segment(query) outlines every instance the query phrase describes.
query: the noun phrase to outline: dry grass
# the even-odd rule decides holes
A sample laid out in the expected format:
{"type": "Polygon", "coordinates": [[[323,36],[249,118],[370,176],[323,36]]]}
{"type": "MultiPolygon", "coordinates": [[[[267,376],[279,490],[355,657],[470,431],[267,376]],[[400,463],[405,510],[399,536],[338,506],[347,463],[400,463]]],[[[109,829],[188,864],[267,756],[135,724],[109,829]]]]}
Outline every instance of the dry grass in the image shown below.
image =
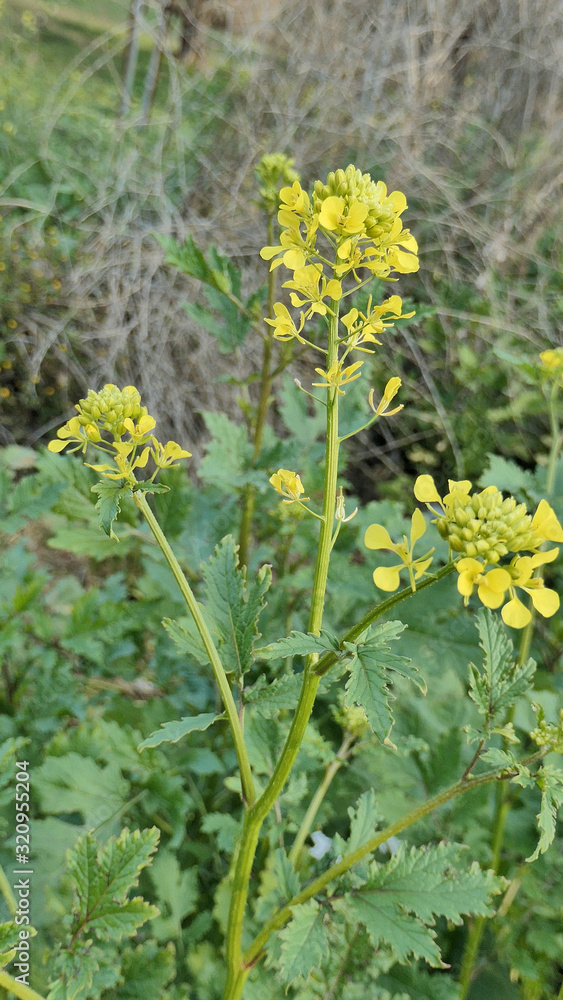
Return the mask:
{"type": "MultiPolygon", "coordinates": [[[[218,357],[214,341],[181,312],[181,301],[199,296],[197,285],[162,265],[162,254],[150,234],[155,231],[180,237],[189,231],[203,247],[210,241],[237,257],[249,288],[265,279],[256,251],[264,241],[263,225],[254,206],[253,166],[265,151],[280,149],[294,155],[306,182],[351,161],[410,194],[409,224],[422,243],[422,269],[412,290],[439,308],[445,327],[455,331],[464,320],[463,312],[445,307],[439,289],[444,279],[469,283],[491,302],[491,315],[479,329],[485,342],[501,334],[539,347],[558,342],[543,284],[549,281],[549,262],[543,264],[534,292],[525,299],[505,289],[537,267],[539,239],[553,232],[553,268],[557,268],[558,195],[563,174],[562,91],[563,3],[554,0],[284,0],[276,17],[241,36],[212,32],[203,25],[196,42],[198,70],[186,72],[173,58],[170,41],[163,43],[169,83],[167,110],[157,110],[149,127],[151,154],[147,157],[145,142],[124,141],[140,129],[137,120],[115,125],[113,152],[97,182],[96,197],[76,222],[87,245],[72,273],[68,312],[53,327],[31,314],[34,343],[29,352],[36,370],[55,340],[67,341],[68,375],[85,387],[109,381],[134,382],[179,439],[193,442],[201,430],[200,409],[237,409],[217,377],[221,373],[244,375],[258,362],[257,343],[233,357],[218,357]],[[229,81],[217,100],[214,142],[185,127],[182,111],[202,95],[221,63],[229,81]]],[[[69,111],[77,78],[117,64],[106,39],[77,61],[48,106],[42,155],[49,158],[59,119],[69,111]]]]}

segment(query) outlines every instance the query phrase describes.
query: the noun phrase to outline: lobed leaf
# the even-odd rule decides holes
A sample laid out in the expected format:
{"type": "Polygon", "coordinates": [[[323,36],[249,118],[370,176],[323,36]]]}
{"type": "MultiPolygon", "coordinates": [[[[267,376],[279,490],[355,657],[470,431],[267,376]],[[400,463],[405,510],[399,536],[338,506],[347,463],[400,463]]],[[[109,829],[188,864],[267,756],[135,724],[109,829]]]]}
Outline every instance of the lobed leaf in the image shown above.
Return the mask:
{"type": "Polygon", "coordinates": [[[538,787],[541,791],[541,806],[540,811],[537,815],[540,837],[538,844],[534,852],[525,861],[532,862],[538,858],[540,853],[545,853],[555,838],[557,814],[558,810],[563,804],[563,771],[551,765],[544,764],[535,776],[538,787]]]}
{"type": "Polygon", "coordinates": [[[520,696],[532,687],[536,665],[534,660],[530,658],[522,665],[512,657],[513,646],[498,615],[493,615],[489,609],[481,608],[477,614],[477,626],[480,637],[480,646],[484,655],[482,670],[478,669],[473,663],[469,663],[469,694],[481,713],[486,717],[485,725],[488,730],[499,715],[504,714],[505,710],[512,706],[520,696]]]}
{"type": "Polygon", "coordinates": [[[312,633],[304,633],[297,631],[292,631],[289,637],[284,638],[254,651],[255,657],[267,660],[297,655],[304,656],[314,652],[321,653],[340,651],[338,639],[327,630],[321,629],[319,636],[312,633]]]}
{"type": "Polygon", "coordinates": [[[183,717],[182,719],[161,724],[160,729],[150,734],[138,747],[139,751],[158,746],[164,742],[176,743],[191,732],[198,731],[206,731],[212,724],[224,716],[211,713],[202,713],[194,717],[183,717]]]}
{"type": "Polygon", "coordinates": [[[106,535],[115,540],[119,540],[113,529],[113,525],[120,512],[122,499],[126,498],[131,496],[131,486],[118,483],[111,483],[106,480],[102,480],[91,487],[92,492],[96,493],[98,497],[95,505],[98,512],[99,523],[106,535]]]}
{"type": "Polygon", "coordinates": [[[324,913],[316,900],[311,900],[294,908],[292,920],[278,935],[282,943],[279,965],[282,974],[290,984],[299,976],[307,977],[311,970],[318,967],[329,955],[329,934],[323,920],[324,913]]]}

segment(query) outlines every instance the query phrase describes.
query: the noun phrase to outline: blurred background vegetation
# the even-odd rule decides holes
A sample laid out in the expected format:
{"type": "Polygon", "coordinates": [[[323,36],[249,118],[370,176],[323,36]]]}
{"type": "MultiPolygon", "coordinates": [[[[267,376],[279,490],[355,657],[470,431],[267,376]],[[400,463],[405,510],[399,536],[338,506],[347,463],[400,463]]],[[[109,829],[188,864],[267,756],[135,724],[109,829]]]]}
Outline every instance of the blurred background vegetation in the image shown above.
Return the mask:
{"type": "Polygon", "coordinates": [[[294,157],[304,185],[349,161],[408,194],[407,221],[421,246],[421,272],[402,279],[397,290],[418,303],[417,318],[400,328],[372,362],[376,385],[390,373],[403,375],[406,410],[399,421],[363,436],[353,450],[351,473],[362,495],[403,492],[405,473],[444,469],[476,478],[492,450],[534,466],[548,426],[537,397],[520,378],[512,360],[558,344],[563,298],[559,185],[563,167],[560,40],[563,34],[563,6],[552,0],[410,0],[372,3],[365,0],[202,0],[163,5],[157,0],[101,0],[97,3],[12,0],[2,6],[0,40],[0,221],[1,442],[30,445],[44,439],[90,385],[135,383],[152,411],[175,437],[199,451],[205,435],[200,410],[238,411],[235,394],[224,391],[226,374],[242,381],[259,365],[257,344],[251,339],[228,356],[217,356],[216,343],[181,306],[201,299],[198,283],[167,268],[153,233],[183,239],[188,232],[203,248],[210,242],[235,259],[249,288],[265,284],[265,268],[256,251],[267,241],[252,169],[266,151],[280,150],[294,157]]]}

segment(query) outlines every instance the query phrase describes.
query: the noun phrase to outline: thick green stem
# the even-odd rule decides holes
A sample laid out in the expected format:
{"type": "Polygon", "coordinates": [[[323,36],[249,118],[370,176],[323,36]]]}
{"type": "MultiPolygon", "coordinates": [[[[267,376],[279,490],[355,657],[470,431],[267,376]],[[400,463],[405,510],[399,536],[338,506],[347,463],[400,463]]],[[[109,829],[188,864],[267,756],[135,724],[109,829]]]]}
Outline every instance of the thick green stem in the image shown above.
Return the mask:
{"type": "MultiPolygon", "coordinates": [[[[299,700],[284,747],[267,787],[246,815],[234,871],[227,934],[227,979],[223,1000],[239,1000],[248,971],[247,963],[243,963],[241,941],[244,916],[249,888],[251,871],[262,823],[277,799],[290,773],[304,735],[314,703],[320,679],[312,670],[317,656],[307,657],[299,700]]],[[[327,404],[326,454],[323,508],[313,585],[309,630],[318,634],[321,627],[335,513],[338,465],[338,395],[335,389],[330,389],[327,404]]],[[[337,359],[338,304],[331,302],[334,312],[329,325],[329,346],[327,360],[328,367],[337,359]]]]}
{"type": "Polygon", "coordinates": [[[230,725],[240,770],[243,795],[247,807],[251,807],[255,800],[254,784],[237,709],[228,680],[219,655],[195,597],[177,560],[144,495],[140,490],[133,494],[135,502],[148,524],[162,552],[166,559],[194,621],[210,661],[230,725]]]}
{"type": "Polygon", "coordinates": [[[17,981],[17,980],[4,971],[0,970],[0,987],[20,998],[20,1000],[44,1000],[43,996],[25,984],[17,981]]]}
{"type": "MultiPolygon", "coordinates": [[[[243,959],[246,966],[250,967],[258,961],[263,948],[272,933],[285,925],[291,917],[293,908],[314,897],[365,857],[372,853],[390,838],[400,833],[450,800],[475,788],[505,778],[501,769],[497,769],[478,776],[462,779],[417,807],[375,835],[354,851],[346,855],[309,884],[274,915],[257,936],[245,953],[243,959]]],[[[521,763],[528,764],[541,758],[544,754],[536,753],[521,763]]]]}

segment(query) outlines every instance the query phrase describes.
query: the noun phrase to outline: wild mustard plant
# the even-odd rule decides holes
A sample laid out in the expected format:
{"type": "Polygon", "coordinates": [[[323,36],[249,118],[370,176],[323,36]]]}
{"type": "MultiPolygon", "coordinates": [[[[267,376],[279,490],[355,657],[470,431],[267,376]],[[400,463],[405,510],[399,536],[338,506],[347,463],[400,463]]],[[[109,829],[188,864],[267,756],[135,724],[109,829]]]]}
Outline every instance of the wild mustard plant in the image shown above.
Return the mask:
{"type": "MultiPolygon", "coordinates": [[[[132,497],[166,558],[201,640],[222,700],[222,711],[169,723],[142,743],[141,750],[207,728],[219,719],[228,719],[238,762],[243,819],[227,882],[229,905],[226,919],[224,1000],[241,1000],[249,978],[275,976],[278,985],[302,980],[328,956],[333,926],[363,927],[374,949],[384,945],[399,963],[414,957],[442,967],[432,925],[437,914],[459,924],[464,914],[490,915],[490,895],[502,890],[502,879],[477,867],[458,871],[450,846],[400,852],[384,866],[372,858],[376,850],[441,805],[480,786],[514,780],[542,791],[541,852],[547,849],[553,832],[549,822],[563,796],[557,775],[541,764],[546,753],[563,749],[562,726],[539,719],[530,737],[538,748],[518,760],[512,752],[485,749],[502,722],[500,715],[526,686],[534,671],[526,653],[515,663],[495,610],[509,626],[527,630],[533,616],[516,591],[530,598],[534,609],[546,617],[555,614],[560,600],[536,572],[556,558],[559,549],[542,550],[544,543],[563,542],[563,531],[549,503],[542,499],[534,514],[493,486],[472,494],[470,481],[450,481],[448,494],[441,496],[431,476],[420,475],[413,486],[416,500],[427,507],[441,539],[448,541],[449,561],[430,574],[435,548],[414,551],[430,526],[422,508],[414,507],[409,535],[395,542],[384,525],[372,524],[364,535],[367,550],[391,552],[400,562],[373,570],[374,584],[383,591],[396,592],[405,569],[409,585],[375,605],[340,637],[324,628],[325,601],[334,543],[346,520],[344,494],[339,482],[341,442],[380,420],[395,417],[404,404],[394,405],[402,380],[391,371],[384,388],[366,387],[366,421],[352,433],[341,434],[340,414],[349,384],[365,377],[366,362],[399,319],[410,317],[397,293],[375,306],[370,296],[364,312],[344,301],[375,278],[390,282],[419,268],[417,242],[400,218],[407,209],[406,197],[351,165],[304,190],[288,159],[272,157],[260,166],[261,198],[271,224],[274,215],[273,182],[283,173],[285,182],[279,193],[279,241],[261,249],[273,275],[283,268],[292,309],[274,298],[271,280],[265,326],[271,331],[265,352],[258,412],[254,425],[254,456],[258,454],[272,378],[272,343],[299,344],[321,358],[311,372],[310,390],[297,382],[295,391],[317,396],[325,411],[324,484],[320,500],[307,485],[307,470],[277,469],[268,479],[286,509],[307,512],[319,521],[307,633],[295,632],[257,650],[253,645],[256,624],[271,578],[269,567],[261,567],[254,582],[236,562],[236,550],[228,537],[219,549],[224,576],[214,567],[214,586],[225,584],[216,618],[202,609],[148,502],[147,494],[167,489],[156,481],[160,470],[173,467],[190,453],[172,440],[162,444],[153,434],[156,424],[134,387],[105,386],[100,392],[90,391],[48,449],[98,453],[100,460],[88,465],[102,476],[95,487],[101,526],[112,537],[122,498],[132,497]],[[390,649],[405,628],[399,620],[386,620],[402,602],[451,574],[467,604],[474,591],[487,610],[478,617],[486,666],[470,671],[470,694],[484,718],[482,729],[469,737],[479,745],[458,781],[383,828],[367,798],[353,815],[351,836],[320,873],[310,879],[302,851],[330,782],[366,737],[379,739],[382,754],[392,751],[391,683],[397,674],[426,690],[414,664],[390,649]],[[329,673],[346,678],[334,700],[333,716],[343,730],[342,745],[327,767],[287,853],[283,836],[270,870],[276,888],[256,919],[248,903],[255,872],[269,851],[268,837],[261,838],[264,822],[273,810],[284,825],[279,800],[300,752],[321,683],[329,673]],[[253,770],[246,729],[253,702],[244,700],[244,668],[284,657],[302,658],[302,670],[295,673],[299,689],[274,766],[267,779],[253,770]],[[398,875],[397,910],[382,910],[381,890],[398,875]],[[226,609],[233,629],[229,642],[219,642],[226,609]],[[441,898],[440,886],[455,886],[441,898]]],[[[559,353],[545,351],[541,358],[543,377],[554,385],[561,375],[559,353]]],[[[243,534],[247,548],[255,497],[252,489],[243,498],[243,534]]],[[[9,976],[0,981],[24,1000],[30,999],[9,976]]],[[[468,982],[472,961],[466,960],[464,976],[468,982]]]]}

